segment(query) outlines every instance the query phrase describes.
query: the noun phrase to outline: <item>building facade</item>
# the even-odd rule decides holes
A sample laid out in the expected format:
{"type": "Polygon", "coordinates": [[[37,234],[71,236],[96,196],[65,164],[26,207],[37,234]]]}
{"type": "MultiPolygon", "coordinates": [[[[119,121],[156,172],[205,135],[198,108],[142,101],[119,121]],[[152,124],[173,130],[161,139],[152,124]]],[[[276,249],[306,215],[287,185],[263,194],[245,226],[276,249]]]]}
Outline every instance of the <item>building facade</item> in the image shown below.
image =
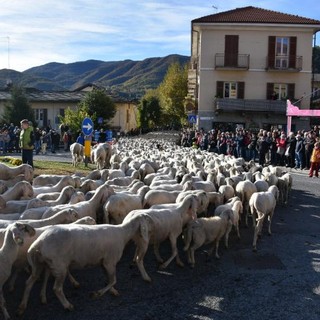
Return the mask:
{"type": "MultiPolygon", "coordinates": [[[[237,126],[248,128],[269,128],[274,127],[285,129],[286,125],[286,100],[289,99],[299,107],[305,109],[310,109],[310,98],[312,91],[312,49],[315,33],[320,30],[320,21],[268,10],[257,8],[249,6],[219,13],[192,20],[191,37],[191,61],[188,76],[188,102],[187,112],[197,114],[197,126],[208,130],[214,127],[219,127],[231,129],[237,126]]],[[[293,118],[293,128],[309,128],[310,118],[293,118]]]]}
{"type": "MultiPolygon", "coordinates": [[[[66,109],[76,110],[79,103],[92,88],[91,86],[87,86],[75,91],[53,92],[49,92],[36,90],[26,90],[26,96],[35,114],[35,119],[37,123],[38,127],[49,127],[54,129],[58,129],[60,125],[59,116],[63,116],[66,109]]],[[[110,122],[110,128],[120,131],[127,132],[137,127],[137,114],[136,116],[137,107],[136,102],[122,99],[115,99],[116,113],[114,117],[110,122]]],[[[5,90],[6,91],[0,91],[0,118],[4,111],[5,103],[11,99],[11,95],[9,91],[5,90]]]]}

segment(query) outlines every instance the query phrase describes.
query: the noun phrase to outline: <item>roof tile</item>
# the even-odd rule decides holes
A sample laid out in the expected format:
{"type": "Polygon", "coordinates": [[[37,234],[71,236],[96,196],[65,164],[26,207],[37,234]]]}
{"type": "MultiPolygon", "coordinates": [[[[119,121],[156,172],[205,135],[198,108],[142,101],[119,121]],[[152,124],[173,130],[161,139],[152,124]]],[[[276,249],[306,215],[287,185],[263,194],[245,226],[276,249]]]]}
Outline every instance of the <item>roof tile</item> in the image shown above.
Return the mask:
{"type": "Polygon", "coordinates": [[[285,24],[289,24],[320,25],[320,21],[295,15],[287,14],[275,11],[259,8],[251,6],[239,8],[211,15],[206,16],[192,20],[192,23],[266,23],[285,24]]]}

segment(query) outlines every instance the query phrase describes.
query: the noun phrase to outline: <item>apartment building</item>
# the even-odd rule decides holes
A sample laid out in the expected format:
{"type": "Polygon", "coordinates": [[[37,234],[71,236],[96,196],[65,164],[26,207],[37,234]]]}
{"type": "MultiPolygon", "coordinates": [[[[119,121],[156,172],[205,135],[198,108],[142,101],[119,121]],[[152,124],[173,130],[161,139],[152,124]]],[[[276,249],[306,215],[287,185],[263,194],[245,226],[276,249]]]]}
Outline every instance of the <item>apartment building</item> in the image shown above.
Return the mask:
{"type": "MultiPolygon", "coordinates": [[[[191,59],[188,77],[188,94],[186,106],[188,115],[197,114],[197,127],[208,130],[214,127],[220,127],[224,129],[233,129],[238,126],[254,129],[259,128],[273,128],[286,129],[286,100],[289,99],[302,109],[309,109],[313,75],[312,70],[312,48],[315,41],[315,35],[320,29],[320,21],[279,12],[249,6],[202,17],[192,21],[191,28],[191,59]]],[[[300,128],[309,128],[310,118],[292,118],[293,129],[300,128]]]]}

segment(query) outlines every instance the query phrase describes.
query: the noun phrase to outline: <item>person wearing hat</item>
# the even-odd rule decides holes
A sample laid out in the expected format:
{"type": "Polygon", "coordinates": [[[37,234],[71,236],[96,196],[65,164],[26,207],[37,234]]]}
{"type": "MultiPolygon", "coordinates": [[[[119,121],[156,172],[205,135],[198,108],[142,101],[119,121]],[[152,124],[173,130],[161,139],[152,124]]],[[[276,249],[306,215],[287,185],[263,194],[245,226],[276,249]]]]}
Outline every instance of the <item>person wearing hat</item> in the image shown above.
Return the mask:
{"type": "Polygon", "coordinates": [[[34,134],[33,128],[30,124],[29,126],[29,121],[26,119],[24,119],[20,122],[21,126],[21,130],[19,140],[19,145],[21,149],[22,157],[22,162],[31,165],[33,168],[33,152],[35,139],[34,134]]]}

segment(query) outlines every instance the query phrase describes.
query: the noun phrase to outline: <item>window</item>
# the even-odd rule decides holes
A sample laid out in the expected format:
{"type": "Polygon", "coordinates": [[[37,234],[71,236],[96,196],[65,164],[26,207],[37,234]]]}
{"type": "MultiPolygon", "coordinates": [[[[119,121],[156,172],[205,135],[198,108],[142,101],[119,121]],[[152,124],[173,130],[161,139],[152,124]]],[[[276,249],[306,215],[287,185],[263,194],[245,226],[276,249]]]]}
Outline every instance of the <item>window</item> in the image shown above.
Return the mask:
{"type": "Polygon", "coordinates": [[[275,56],[275,68],[281,69],[285,69],[288,68],[289,56],[289,38],[283,37],[276,37],[275,56]]]}
{"type": "Polygon", "coordinates": [[[35,119],[38,123],[38,121],[43,121],[44,117],[44,114],[43,109],[36,109],[34,110],[35,112],[35,119]]]}
{"type": "Polygon", "coordinates": [[[235,82],[224,82],[224,98],[236,99],[237,97],[237,83],[235,82]]]}
{"type": "Polygon", "coordinates": [[[293,69],[298,68],[297,61],[296,50],[297,52],[297,37],[285,37],[269,36],[268,53],[268,68],[273,69],[289,69],[287,68],[293,69]]]}
{"type": "Polygon", "coordinates": [[[216,95],[214,95],[218,98],[239,99],[244,99],[244,94],[245,84],[244,82],[240,82],[226,81],[227,82],[221,81],[217,81],[216,86],[216,95]]]}
{"type": "Polygon", "coordinates": [[[267,99],[270,100],[279,100],[294,99],[295,91],[295,84],[293,83],[267,83],[267,99]]]}
{"type": "Polygon", "coordinates": [[[288,95],[288,88],[287,84],[274,84],[274,89],[275,99],[273,100],[278,100],[287,99],[288,95]]]}

